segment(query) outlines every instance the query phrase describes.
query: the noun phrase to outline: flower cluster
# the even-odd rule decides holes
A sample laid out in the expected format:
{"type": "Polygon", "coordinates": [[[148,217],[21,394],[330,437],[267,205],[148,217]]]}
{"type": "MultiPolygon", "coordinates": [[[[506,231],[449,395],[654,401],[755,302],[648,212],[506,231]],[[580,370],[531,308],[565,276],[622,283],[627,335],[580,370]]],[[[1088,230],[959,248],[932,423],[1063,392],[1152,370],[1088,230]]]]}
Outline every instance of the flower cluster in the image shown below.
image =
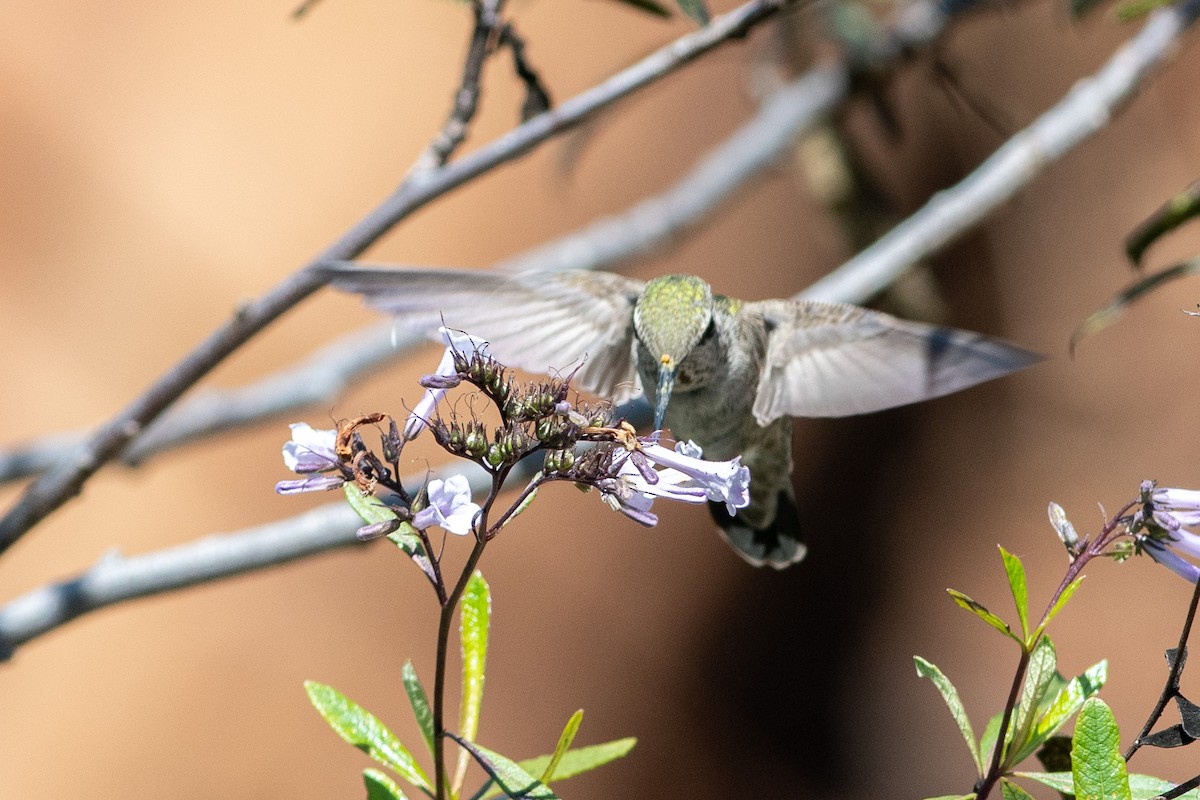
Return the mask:
{"type": "Polygon", "coordinates": [[[1134,515],[1129,530],[1137,536],[1138,546],[1153,559],[1193,584],[1200,579],[1200,567],[1180,556],[1181,553],[1200,560],[1200,535],[1186,529],[1200,527],[1200,491],[1175,488],[1159,488],[1151,481],[1144,481],[1141,486],[1140,499],[1141,507],[1134,515]]]}
{"type": "Polygon", "coordinates": [[[427,529],[436,526],[456,535],[474,534],[481,543],[493,537],[541,484],[557,480],[598,489],[604,503],[644,525],[655,525],[658,517],[649,510],[657,497],[689,503],[719,502],[732,514],[749,503],[749,471],[737,458],[720,462],[704,461],[699,447],[688,441],[672,449],[659,444],[656,437],[639,438],[629,423],[614,419],[610,406],[569,401],[571,376],[520,385],[506,368],[488,354],[486,344],[473,336],[441,329],[446,349],[436,371],[420,380],[426,391],[402,426],[385,414],[371,414],[340,422],[336,429],[318,430],[305,423],[291,424],[292,438],[283,447],[284,464],[301,477],[277,483],[276,491],[286,494],[342,488],[367,524],[358,531],[361,540],[388,535],[425,565],[429,565],[427,529]],[[470,481],[462,474],[428,481],[422,490],[410,496],[398,478],[402,448],[427,429],[441,448],[482,468],[491,478],[493,494],[483,506],[472,501],[470,481]],[[535,453],[542,453],[542,470],[531,479],[517,502],[491,522],[482,508],[491,508],[497,492],[520,462],[535,453]],[[439,410],[449,389],[468,384],[490,400],[500,416],[500,423],[489,427],[473,413],[461,419],[455,410],[444,416],[439,410]],[[361,430],[377,427],[381,445],[375,450],[367,445],[361,430]],[[366,505],[354,501],[371,495],[376,502],[366,505]]]}

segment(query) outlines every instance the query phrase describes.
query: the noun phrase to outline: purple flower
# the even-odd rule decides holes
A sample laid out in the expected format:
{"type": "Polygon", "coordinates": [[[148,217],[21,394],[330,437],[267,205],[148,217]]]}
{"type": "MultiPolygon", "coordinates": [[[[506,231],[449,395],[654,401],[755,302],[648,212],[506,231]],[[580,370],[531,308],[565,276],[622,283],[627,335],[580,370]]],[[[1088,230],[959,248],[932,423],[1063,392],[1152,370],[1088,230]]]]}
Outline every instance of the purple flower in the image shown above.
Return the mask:
{"type": "Polygon", "coordinates": [[[462,475],[454,475],[444,481],[439,479],[430,480],[426,492],[428,505],[414,516],[412,523],[414,527],[422,530],[437,524],[448,532],[458,535],[468,535],[471,531],[475,518],[482,508],[471,500],[470,487],[467,478],[462,475]]]}
{"type": "Polygon", "coordinates": [[[340,487],[346,481],[342,475],[321,475],[340,469],[339,459],[335,451],[337,430],[313,429],[308,423],[291,423],[292,439],[285,443],[282,449],[283,460],[288,469],[304,477],[298,480],[279,481],[275,490],[280,494],[292,494],[315,491],[325,491],[340,487]]]}
{"type": "Polygon", "coordinates": [[[643,445],[642,450],[651,461],[668,468],[659,472],[660,481],[667,472],[676,471],[680,472],[691,485],[704,488],[708,500],[715,502],[724,502],[728,513],[732,515],[749,504],[749,488],[750,476],[748,468],[740,464],[740,455],[728,461],[715,462],[702,459],[700,449],[693,441],[678,443],[673,450],[654,443],[643,445]]]}
{"type": "Polygon", "coordinates": [[[1138,538],[1142,549],[1156,561],[1194,584],[1200,577],[1200,568],[1180,556],[1179,552],[1194,558],[1200,558],[1200,536],[1184,528],[1200,526],[1200,491],[1175,488],[1158,488],[1152,481],[1144,481],[1141,488],[1142,507],[1134,516],[1133,529],[1147,531],[1138,538]]]}
{"type": "Polygon", "coordinates": [[[291,441],[285,443],[282,449],[283,460],[287,469],[300,474],[306,474],[330,471],[337,468],[339,460],[335,451],[337,431],[313,429],[307,422],[291,423],[291,441]]]}
{"type": "Polygon", "coordinates": [[[658,497],[694,504],[700,504],[709,501],[725,503],[730,515],[749,503],[749,470],[740,464],[740,457],[721,462],[706,461],[699,457],[700,449],[692,442],[677,444],[675,450],[643,441],[640,449],[619,460],[616,475],[599,482],[603,500],[615,510],[620,511],[641,524],[651,526],[657,523],[657,516],[649,511],[653,502],[658,497]]]}
{"type": "Polygon", "coordinates": [[[1145,539],[1142,543],[1142,548],[1152,559],[1166,567],[1176,574],[1188,581],[1195,584],[1200,577],[1200,567],[1184,559],[1168,548],[1161,542],[1151,539],[1145,539]]]}
{"type": "Polygon", "coordinates": [[[451,386],[447,381],[439,381],[438,378],[449,378],[458,374],[455,368],[455,352],[468,360],[486,344],[482,340],[464,333],[451,330],[443,326],[439,330],[446,348],[435,372],[425,382],[428,387],[422,398],[412,410],[404,426],[403,435],[406,440],[412,440],[425,428],[435,409],[451,386]]]}

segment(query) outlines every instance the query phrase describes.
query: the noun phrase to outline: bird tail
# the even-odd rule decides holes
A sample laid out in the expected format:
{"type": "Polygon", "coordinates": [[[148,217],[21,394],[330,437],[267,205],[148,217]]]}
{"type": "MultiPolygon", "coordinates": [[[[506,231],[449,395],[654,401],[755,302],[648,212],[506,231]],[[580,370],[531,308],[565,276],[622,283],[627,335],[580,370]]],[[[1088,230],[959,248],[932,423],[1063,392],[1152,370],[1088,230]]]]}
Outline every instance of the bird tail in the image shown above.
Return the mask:
{"type": "Polygon", "coordinates": [[[789,487],[780,490],[777,497],[777,510],[772,520],[761,527],[753,527],[741,516],[729,514],[723,502],[709,502],[709,509],[718,527],[718,532],[744,560],[756,567],[768,566],[778,569],[783,569],[803,559],[808,549],[800,539],[800,525],[795,497],[789,487]]]}

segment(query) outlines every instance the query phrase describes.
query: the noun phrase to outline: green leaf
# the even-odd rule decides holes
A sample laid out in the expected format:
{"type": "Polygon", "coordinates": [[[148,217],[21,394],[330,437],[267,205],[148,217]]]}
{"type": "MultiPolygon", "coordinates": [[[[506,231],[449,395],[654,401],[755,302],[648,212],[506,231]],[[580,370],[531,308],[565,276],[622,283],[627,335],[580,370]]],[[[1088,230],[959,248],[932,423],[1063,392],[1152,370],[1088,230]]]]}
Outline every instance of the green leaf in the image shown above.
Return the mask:
{"type": "Polygon", "coordinates": [[[1022,563],[1019,558],[1001,547],[1000,549],[1010,589],[1013,596],[1019,621],[1021,626],[1022,635],[1028,645],[1029,632],[1028,628],[1027,591],[1026,574],[1022,563]]]}
{"type": "MultiPolygon", "coordinates": [[[[600,744],[569,750],[560,761],[554,772],[554,780],[560,781],[597,768],[625,756],[633,749],[637,741],[633,736],[600,744]]],[[[518,766],[531,775],[543,774],[552,759],[552,753],[520,761],[518,766]]],[[[499,788],[491,788],[482,797],[486,799],[500,794],[499,788]]]]}
{"type": "Polygon", "coordinates": [[[1079,713],[1075,729],[1072,753],[1072,764],[1075,794],[1079,800],[1132,800],[1126,765],[1120,751],[1120,737],[1119,730],[1111,709],[1098,697],[1092,697],[1085,702],[1079,713]]]}
{"type": "Polygon", "coordinates": [[[1074,795],[1074,790],[1073,774],[1069,772],[1057,772],[1053,773],[1039,772],[1017,771],[1012,775],[1029,779],[1040,783],[1063,794],[1074,795]]]}
{"type": "Polygon", "coordinates": [[[1024,643],[1021,637],[1017,636],[1006,623],[981,604],[964,594],[952,589],[947,589],[949,594],[957,605],[973,613],[986,623],[997,630],[1020,644],[1024,647],[1024,643]]]}
{"type": "MultiPolygon", "coordinates": [[[[364,494],[356,484],[349,482],[343,484],[343,493],[350,506],[367,525],[397,519],[397,514],[372,494],[364,494]]],[[[408,522],[402,522],[400,528],[388,537],[410,556],[424,555],[420,539],[415,529],[408,522]]]]}
{"type": "Polygon", "coordinates": [[[1035,739],[1044,740],[1055,733],[1067,719],[1079,710],[1085,701],[1097,693],[1107,680],[1107,660],[1102,660],[1071,680],[1058,694],[1050,704],[1035,728],[1035,739]]]}
{"type": "Polygon", "coordinates": [[[618,0],[618,2],[634,7],[660,17],[667,18],[671,17],[671,12],[664,6],[653,0],[618,0]]]}
{"type": "Polygon", "coordinates": [[[1159,238],[1200,214],[1200,181],[1196,181],[1157,209],[1130,233],[1125,244],[1126,253],[1135,266],[1140,266],[1144,253],[1159,238]]]}
{"type": "MultiPolygon", "coordinates": [[[[999,732],[999,728],[1004,714],[1001,712],[992,716],[989,720],[980,738],[980,744],[979,748],[982,759],[986,764],[992,761],[993,752],[999,732]]],[[[1009,734],[1011,734],[1011,725],[1009,729],[1009,734]]]]}
{"type": "Polygon", "coordinates": [[[433,713],[426,693],[411,662],[407,659],[402,670],[403,684],[413,710],[414,716],[419,726],[428,749],[431,755],[434,751],[433,713]]]}
{"type": "Polygon", "coordinates": [[[1128,306],[1143,295],[1170,281],[1200,272],[1200,258],[1196,258],[1166,268],[1158,272],[1146,275],[1139,279],[1116,295],[1107,305],[1088,316],[1072,335],[1070,342],[1070,350],[1073,355],[1078,344],[1082,339],[1107,327],[1117,320],[1128,306]]]}
{"type": "Polygon", "coordinates": [[[306,681],[304,685],[310,701],[331,727],[345,740],[366,753],[377,761],[392,769],[404,779],[427,792],[432,792],[432,786],[428,778],[409,752],[386,726],[369,712],[332,687],[313,681],[306,681]]]}
{"type": "Polygon", "coordinates": [[[480,765],[498,785],[501,791],[510,798],[520,798],[524,800],[561,800],[551,790],[515,762],[482,746],[447,732],[447,736],[454,740],[473,756],[480,765]]]}
{"type": "Polygon", "coordinates": [[[1031,740],[1031,735],[1038,710],[1056,674],[1056,651],[1049,637],[1041,637],[1029,658],[1024,684],[1013,716],[1009,752],[1010,757],[1005,759],[1006,767],[1018,763],[1034,751],[1040,742],[1031,740]]]}
{"type": "Polygon", "coordinates": [[[571,746],[581,724],[584,710],[580,709],[575,712],[568,721],[562,732],[550,761],[541,773],[541,780],[548,785],[554,778],[554,774],[560,762],[571,746]]]}
{"type": "Polygon", "coordinates": [[[1004,800],[1035,800],[1031,795],[1019,786],[1002,777],[1000,784],[1001,788],[1001,795],[1004,800]]]}
{"type": "MultiPolygon", "coordinates": [[[[1133,774],[1128,776],[1131,793],[1133,800],[1151,800],[1175,787],[1173,783],[1156,777],[1140,774],[1133,774]]],[[[1074,793],[1073,775],[1069,772],[1046,773],[1042,772],[1016,772],[1014,775],[1036,781],[1052,789],[1069,795],[1074,793]]],[[[1180,796],[1180,800],[1197,800],[1199,790],[1192,790],[1180,796]]]]}
{"type": "Polygon", "coordinates": [[[369,768],[364,771],[363,777],[367,792],[367,800],[407,800],[406,796],[397,784],[387,775],[373,768],[369,768]]]}
{"type": "Polygon", "coordinates": [[[973,792],[969,794],[961,795],[944,795],[925,799],[927,800],[975,800],[976,796],[973,792]]]}
{"type": "MultiPolygon", "coordinates": [[[[468,741],[474,741],[477,736],[484,689],[488,635],[491,612],[491,599],[488,585],[480,572],[476,571],[470,578],[462,596],[460,610],[460,632],[463,670],[462,699],[460,710],[459,736],[468,741]]],[[[460,755],[453,783],[455,790],[461,787],[471,755],[465,750],[460,755]]]]}
{"type": "Polygon", "coordinates": [[[968,749],[977,768],[977,773],[982,776],[984,769],[971,724],[956,689],[948,678],[932,663],[918,656],[914,656],[915,667],[918,675],[931,680],[943,698],[967,743],[968,749]]]}
{"type": "Polygon", "coordinates": [[[1035,637],[1041,634],[1049,623],[1062,609],[1071,598],[1079,587],[1086,576],[1080,575],[1063,589],[1055,603],[1047,613],[1045,618],[1034,633],[1035,637]]]}
{"type": "Polygon", "coordinates": [[[1116,11],[1117,18],[1124,23],[1140,19],[1156,9],[1170,4],[1173,0],[1132,0],[1119,6],[1116,11]]]}
{"type": "Polygon", "coordinates": [[[708,24],[710,17],[707,7],[706,0],[676,0],[681,10],[698,24],[702,26],[708,24]]]}

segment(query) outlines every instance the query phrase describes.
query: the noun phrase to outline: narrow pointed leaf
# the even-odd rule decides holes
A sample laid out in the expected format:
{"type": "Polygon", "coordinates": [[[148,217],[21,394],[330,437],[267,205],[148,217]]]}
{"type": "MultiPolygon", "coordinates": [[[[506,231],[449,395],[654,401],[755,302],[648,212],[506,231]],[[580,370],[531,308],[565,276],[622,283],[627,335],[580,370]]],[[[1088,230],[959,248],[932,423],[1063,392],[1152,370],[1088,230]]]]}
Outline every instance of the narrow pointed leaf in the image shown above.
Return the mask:
{"type": "Polygon", "coordinates": [[[952,589],[947,589],[949,594],[957,605],[973,613],[986,623],[997,630],[1020,644],[1024,647],[1024,643],[1021,637],[1015,634],[1006,623],[981,604],[964,594],[952,589]]]}
{"type": "Polygon", "coordinates": [[[1000,551],[1021,627],[1022,636],[1028,641],[1028,610],[1026,574],[1022,563],[1019,558],[1001,547],[1000,551]]]}
{"type": "Polygon", "coordinates": [[[562,758],[570,748],[581,724],[584,712],[580,709],[575,712],[568,721],[561,734],[554,752],[548,764],[541,774],[541,780],[548,785],[554,778],[554,774],[562,758]]]}
{"type": "Polygon", "coordinates": [[[937,666],[916,655],[914,661],[917,673],[921,677],[928,678],[938,690],[949,709],[965,740],[979,775],[983,775],[984,767],[970,721],[956,689],[951,682],[937,666]]]}
{"type": "Polygon", "coordinates": [[[1079,800],[1132,800],[1126,764],[1120,750],[1120,737],[1119,730],[1111,709],[1098,697],[1092,697],[1085,702],[1079,713],[1076,725],[1072,754],[1074,793],[1079,800]]]}
{"type": "Polygon", "coordinates": [[[482,746],[447,732],[447,736],[455,741],[474,757],[479,764],[498,785],[500,789],[507,797],[534,800],[561,800],[550,789],[512,760],[482,746]]]}
{"type": "Polygon", "coordinates": [[[407,800],[406,796],[399,786],[387,775],[372,768],[364,770],[363,778],[367,793],[367,800],[407,800]]]}
{"type": "Polygon", "coordinates": [[[1125,244],[1126,253],[1135,266],[1140,266],[1145,251],[1160,237],[1200,214],[1200,180],[1192,184],[1157,209],[1130,233],[1125,244]]]}
{"type": "Polygon", "coordinates": [[[345,740],[366,753],[377,761],[389,767],[406,780],[421,789],[431,792],[432,786],[428,778],[409,752],[386,726],[372,714],[332,687],[313,681],[305,681],[305,688],[311,702],[332,728],[345,740]]]}
{"type": "Polygon", "coordinates": [[[1200,272],[1200,258],[1173,265],[1155,273],[1147,274],[1117,294],[1107,305],[1088,316],[1072,335],[1070,342],[1070,349],[1072,354],[1082,339],[1107,327],[1117,320],[1129,305],[1145,294],[1172,280],[1200,272]]]}
{"type": "Polygon", "coordinates": [[[1018,771],[1013,773],[1016,776],[1035,781],[1064,794],[1074,795],[1074,779],[1071,772],[1052,772],[1018,771]]]}
{"type": "Polygon", "coordinates": [[[1200,708],[1180,694],[1176,694],[1175,700],[1180,712],[1182,721],[1182,727],[1185,733],[1193,739],[1200,738],[1200,708]]]}
{"type": "Polygon", "coordinates": [[[924,799],[926,800],[975,800],[977,794],[971,793],[970,794],[960,795],[945,795],[934,797],[924,799]]]}
{"type": "Polygon", "coordinates": [[[660,17],[667,18],[671,17],[671,12],[664,6],[654,0],[618,0],[618,2],[631,6],[660,17]]]}
{"type": "MultiPolygon", "coordinates": [[[[597,768],[627,755],[636,744],[636,738],[629,737],[600,744],[569,750],[560,761],[554,772],[556,782],[560,781],[597,768]]],[[[552,754],[548,754],[520,761],[518,765],[527,773],[531,775],[543,774],[552,759],[552,754]]],[[[495,797],[501,793],[499,788],[493,787],[483,794],[482,798],[495,797]]]]}
{"type": "Polygon", "coordinates": [[[1001,778],[1001,795],[1003,800],[1035,800],[1031,795],[1019,786],[1006,779],[1001,778]]]}
{"type": "Polygon", "coordinates": [[[1181,724],[1177,724],[1141,738],[1141,745],[1167,749],[1179,747],[1191,744],[1195,740],[1185,733],[1181,724]]]}
{"type": "MultiPolygon", "coordinates": [[[[983,763],[991,763],[999,732],[999,728],[1003,715],[1002,713],[997,713],[990,718],[980,738],[980,742],[979,749],[983,763]]],[[[1011,725],[1008,732],[1011,734],[1011,725]]]]}
{"type": "Polygon", "coordinates": [[[1054,734],[1083,704],[1088,698],[1094,695],[1102,688],[1107,678],[1107,660],[1102,660],[1069,682],[1052,701],[1035,728],[1035,738],[1045,739],[1054,734]]]}
{"type": "Polygon", "coordinates": [[[418,724],[430,754],[434,752],[433,712],[424,689],[411,662],[406,660],[402,670],[403,684],[413,710],[414,716],[418,724]]]}
{"type": "Polygon", "coordinates": [[[1049,637],[1042,637],[1030,655],[1023,687],[1013,717],[1010,753],[1015,757],[1007,760],[1009,767],[1030,755],[1040,742],[1030,742],[1030,736],[1033,729],[1036,714],[1054,677],[1057,665],[1055,649],[1049,637]]]}
{"type": "MultiPolygon", "coordinates": [[[[462,698],[460,711],[459,736],[468,741],[474,741],[477,735],[484,689],[488,635],[491,612],[491,599],[488,585],[480,572],[476,571],[469,580],[462,597],[460,608],[460,632],[463,669],[462,698]]],[[[465,751],[460,754],[453,784],[456,791],[461,786],[471,755],[465,751]]]]}
{"type": "Polygon", "coordinates": [[[1034,633],[1035,637],[1041,634],[1052,619],[1056,617],[1077,590],[1086,576],[1080,575],[1063,589],[1058,598],[1047,613],[1045,618],[1034,633]]]}
{"type": "Polygon", "coordinates": [[[698,24],[703,26],[708,24],[710,17],[707,7],[706,0],[675,0],[683,12],[698,24]]]}

